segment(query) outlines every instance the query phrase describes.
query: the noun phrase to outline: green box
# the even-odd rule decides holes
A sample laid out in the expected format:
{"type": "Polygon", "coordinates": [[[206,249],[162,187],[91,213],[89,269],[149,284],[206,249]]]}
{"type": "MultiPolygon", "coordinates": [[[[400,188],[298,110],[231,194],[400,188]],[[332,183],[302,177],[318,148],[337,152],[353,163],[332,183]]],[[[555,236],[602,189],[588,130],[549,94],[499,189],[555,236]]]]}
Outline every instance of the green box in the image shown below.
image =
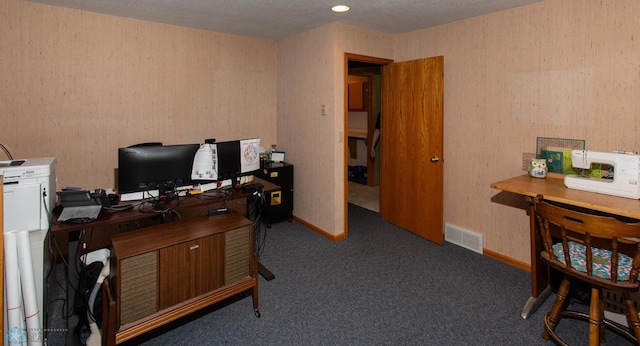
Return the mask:
{"type": "Polygon", "coordinates": [[[546,159],[548,170],[550,172],[564,174],[581,174],[581,170],[572,169],[571,161],[571,151],[575,149],[582,150],[586,148],[586,140],[576,139],[542,137],[537,137],[536,144],[536,158],[542,158],[546,159]]]}
{"type": "Polygon", "coordinates": [[[564,156],[563,152],[557,151],[545,150],[541,150],[541,155],[546,161],[548,172],[559,173],[564,173],[564,161],[565,156],[564,156]]]}

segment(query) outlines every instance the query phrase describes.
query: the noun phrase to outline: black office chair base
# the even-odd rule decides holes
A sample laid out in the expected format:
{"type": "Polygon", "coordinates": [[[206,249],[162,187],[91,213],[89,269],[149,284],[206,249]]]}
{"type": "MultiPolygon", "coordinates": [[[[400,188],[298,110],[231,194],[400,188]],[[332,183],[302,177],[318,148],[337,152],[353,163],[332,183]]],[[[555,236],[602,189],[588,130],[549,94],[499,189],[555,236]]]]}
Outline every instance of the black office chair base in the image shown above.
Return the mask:
{"type": "MultiPolygon", "coordinates": [[[[638,341],[634,335],[627,329],[604,318],[602,322],[604,324],[605,328],[612,331],[628,340],[634,344],[638,344],[638,341]]],[[[561,339],[553,329],[552,331],[549,321],[549,312],[544,317],[544,328],[547,335],[552,340],[558,345],[564,346],[568,346],[570,345],[561,339]]],[[[584,321],[588,323],[590,322],[589,314],[581,312],[568,310],[565,310],[560,313],[560,318],[564,317],[584,321]]],[[[543,337],[546,339],[543,333],[543,337]]]]}

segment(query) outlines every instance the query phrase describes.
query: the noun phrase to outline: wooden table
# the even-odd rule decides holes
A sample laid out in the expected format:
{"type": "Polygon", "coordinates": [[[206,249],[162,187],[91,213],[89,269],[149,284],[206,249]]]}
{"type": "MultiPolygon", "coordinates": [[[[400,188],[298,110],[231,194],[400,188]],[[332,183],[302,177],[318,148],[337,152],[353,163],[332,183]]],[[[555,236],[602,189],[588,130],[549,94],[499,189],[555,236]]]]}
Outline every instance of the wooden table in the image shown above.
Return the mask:
{"type": "Polygon", "coordinates": [[[640,219],[640,201],[633,199],[625,198],[567,188],[564,184],[563,176],[555,177],[549,176],[545,179],[533,178],[527,175],[522,175],[505,180],[493,183],[489,186],[496,189],[525,196],[529,203],[531,267],[532,287],[532,295],[525,304],[521,312],[521,316],[526,319],[537,310],[551,292],[547,266],[541,261],[539,254],[542,248],[541,241],[537,235],[535,223],[535,211],[533,205],[533,198],[541,194],[545,199],[569,205],[636,219],[640,219]]]}

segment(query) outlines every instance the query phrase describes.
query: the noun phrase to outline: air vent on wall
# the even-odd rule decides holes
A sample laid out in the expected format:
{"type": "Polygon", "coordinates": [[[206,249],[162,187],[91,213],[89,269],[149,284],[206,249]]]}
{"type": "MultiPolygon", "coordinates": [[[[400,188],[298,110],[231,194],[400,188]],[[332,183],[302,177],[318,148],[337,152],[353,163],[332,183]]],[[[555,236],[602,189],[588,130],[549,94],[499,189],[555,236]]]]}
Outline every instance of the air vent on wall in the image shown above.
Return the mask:
{"type": "Polygon", "coordinates": [[[446,241],[465,248],[481,254],[483,253],[483,240],[482,235],[466,230],[457,227],[446,223],[445,228],[445,239],[446,241]]]}

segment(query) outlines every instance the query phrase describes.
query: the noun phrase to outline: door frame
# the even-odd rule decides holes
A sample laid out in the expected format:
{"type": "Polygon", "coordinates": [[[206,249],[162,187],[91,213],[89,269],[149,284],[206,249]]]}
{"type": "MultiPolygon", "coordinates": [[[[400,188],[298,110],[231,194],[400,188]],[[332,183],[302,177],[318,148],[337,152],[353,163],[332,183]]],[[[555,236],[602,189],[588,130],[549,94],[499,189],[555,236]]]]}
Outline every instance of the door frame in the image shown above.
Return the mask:
{"type": "MultiPolygon", "coordinates": [[[[343,138],[343,172],[342,176],[343,182],[343,195],[344,207],[343,214],[344,224],[343,226],[344,232],[342,239],[348,238],[348,160],[349,156],[348,141],[348,87],[349,61],[355,61],[375,64],[383,66],[395,62],[390,59],[381,58],[349,53],[345,52],[344,59],[344,65],[343,80],[344,87],[343,98],[344,102],[342,140],[343,138]]],[[[383,138],[381,136],[380,141],[380,145],[382,145],[383,138]]],[[[381,160],[381,165],[384,163],[381,160]]]]}

